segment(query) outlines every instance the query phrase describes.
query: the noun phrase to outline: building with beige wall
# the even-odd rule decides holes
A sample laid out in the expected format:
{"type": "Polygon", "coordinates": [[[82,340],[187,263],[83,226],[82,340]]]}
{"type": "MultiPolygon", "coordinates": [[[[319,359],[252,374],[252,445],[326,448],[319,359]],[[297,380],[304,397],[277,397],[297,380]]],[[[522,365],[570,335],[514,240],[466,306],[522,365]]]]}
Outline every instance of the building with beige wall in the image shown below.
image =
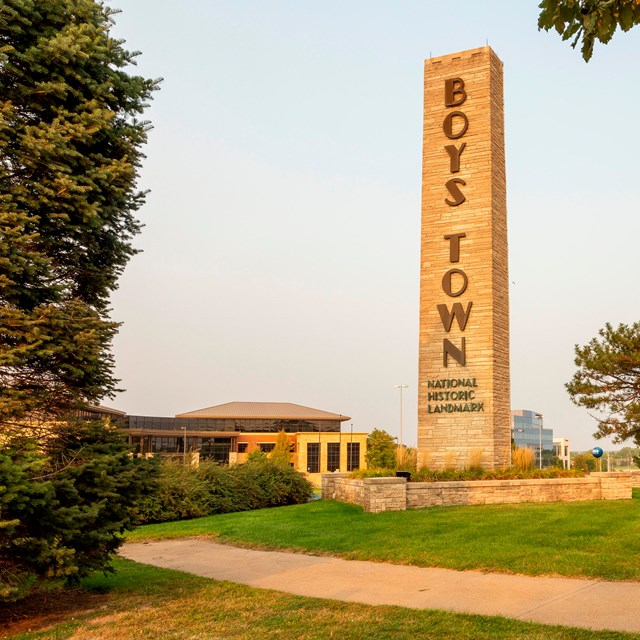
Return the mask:
{"type": "Polygon", "coordinates": [[[418,419],[418,456],[433,468],[462,467],[480,458],[485,467],[502,467],[511,463],[508,272],[502,63],[489,46],[425,60],[420,300],[418,419]]]}
{"type": "Polygon", "coordinates": [[[571,469],[571,457],[570,440],[566,438],[553,438],[553,445],[554,455],[559,458],[562,463],[564,469],[571,469]]]}
{"type": "Polygon", "coordinates": [[[350,471],[365,467],[367,433],[342,432],[341,425],[351,417],[291,403],[267,402],[232,402],[178,414],[174,417],[161,417],[120,415],[118,421],[130,442],[140,454],[183,455],[194,452],[202,459],[212,459],[224,464],[244,463],[252,452],[259,450],[268,454],[274,447],[279,433],[284,430],[290,442],[292,467],[308,476],[310,480],[319,486],[321,473],[336,471],[350,471]]]}

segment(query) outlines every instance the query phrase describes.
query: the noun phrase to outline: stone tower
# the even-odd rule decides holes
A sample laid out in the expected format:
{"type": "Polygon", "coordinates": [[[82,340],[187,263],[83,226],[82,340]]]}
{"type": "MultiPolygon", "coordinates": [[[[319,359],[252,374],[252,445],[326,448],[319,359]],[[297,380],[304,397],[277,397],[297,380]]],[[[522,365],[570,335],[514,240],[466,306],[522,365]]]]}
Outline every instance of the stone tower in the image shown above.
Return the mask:
{"type": "Polygon", "coordinates": [[[488,468],[510,464],[510,406],[508,264],[502,63],[489,46],[425,60],[420,303],[418,418],[419,460],[433,468],[462,467],[481,463],[488,468]]]}

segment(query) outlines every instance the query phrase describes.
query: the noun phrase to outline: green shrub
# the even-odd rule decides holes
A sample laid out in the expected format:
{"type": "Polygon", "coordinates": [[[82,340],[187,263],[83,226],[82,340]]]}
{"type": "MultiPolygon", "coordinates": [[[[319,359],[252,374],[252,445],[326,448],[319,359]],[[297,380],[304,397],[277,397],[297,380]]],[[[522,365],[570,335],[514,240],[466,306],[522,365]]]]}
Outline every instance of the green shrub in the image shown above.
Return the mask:
{"type": "Polygon", "coordinates": [[[201,461],[198,467],[184,465],[178,461],[168,460],[159,460],[160,472],[157,489],[139,502],[137,517],[137,524],[155,523],[278,506],[303,503],[310,499],[314,487],[302,475],[291,468],[271,463],[265,458],[239,465],[223,466],[211,461],[201,461]]]}
{"type": "Polygon", "coordinates": [[[193,472],[193,468],[173,459],[161,459],[155,458],[159,471],[156,488],[139,501],[137,508],[138,513],[136,521],[140,523],[140,514],[144,514],[144,522],[159,522],[204,516],[208,514],[207,506],[209,496],[205,479],[193,472]]]}
{"type": "MultiPolygon", "coordinates": [[[[505,469],[484,469],[479,466],[465,469],[459,469],[433,470],[424,468],[411,473],[411,482],[433,482],[456,481],[491,480],[528,479],[547,479],[569,477],[584,477],[584,473],[580,471],[555,468],[541,469],[536,468],[524,470],[513,467],[505,469]]],[[[353,472],[348,476],[352,478],[387,477],[395,477],[396,469],[375,469],[361,469],[353,472]]]]}
{"type": "Polygon", "coordinates": [[[260,449],[255,449],[247,455],[247,462],[264,462],[268,460],[268,457],[266,453],[260,449]]]}
{"type": "Polygon", "coordinates": [[[260,493],[253,496],[259,499],[257,508],[263,508],[267,506],[280,506],[307,502],[313,494],[313,485],[302,475],[289,466],[285,467],[271,462],[254,464],[246,464],[233,467],[233,470],[241,480],[242,486],[250,488],[260,487],[260,493]]]}
{"type": "Polygon", "coordinates": [[[582,477],[583,473],[556,468],[542,469],[520,469],[513,467],[502,469],[485,469],[477,468],[437,471],[426,469],[421,470],[411,477],[411,481],[422,482],[456,481],[491,480],[536,479],[548,479],[568,477],[582,477]]]}
{"type": "Polygon", "coordinates": [[[393,468],[396,464],[396,454],[397,448],[396,439],[384,430],[374,428],[367,438],[367,450],[366,455],[367,465],[374,468],[393,468]]]}
{"type": "Polygon", "coordinates": [[[0,449],[0,599],[9,600],[23,596],[35,575],[40,579],[61,578],[73,583],[95,571],[107,570],[112,555],[122,543],[121,533],[133,527],[134,507],[143,494],[153,491],[153,466],[149,461],[133,458],[123,436],[114,429],[99,423],[60,425],[45,442],[39,444],[27,437],[6,440],[0,449]]]}

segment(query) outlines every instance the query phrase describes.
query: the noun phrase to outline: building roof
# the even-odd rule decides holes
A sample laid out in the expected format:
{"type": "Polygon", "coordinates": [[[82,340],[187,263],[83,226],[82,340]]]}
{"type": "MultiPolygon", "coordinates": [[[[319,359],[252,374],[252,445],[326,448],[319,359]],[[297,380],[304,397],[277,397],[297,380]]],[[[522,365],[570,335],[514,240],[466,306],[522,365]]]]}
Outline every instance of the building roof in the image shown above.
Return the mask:
{"type": "Polygon", "coordinates": [[[256,419],[315,420],[333,420],[346,421],[351,417],[290,403],[270,402],[230,402],[176,415],[176,418],[256,419]]]}
{"type": "Polygon", "coordinates": [[[111,414],[121,416],[125,416],[126,412],[103,405],[88,405],[85,407],[83,407],[82,411],[99,414],[111,414]]]}

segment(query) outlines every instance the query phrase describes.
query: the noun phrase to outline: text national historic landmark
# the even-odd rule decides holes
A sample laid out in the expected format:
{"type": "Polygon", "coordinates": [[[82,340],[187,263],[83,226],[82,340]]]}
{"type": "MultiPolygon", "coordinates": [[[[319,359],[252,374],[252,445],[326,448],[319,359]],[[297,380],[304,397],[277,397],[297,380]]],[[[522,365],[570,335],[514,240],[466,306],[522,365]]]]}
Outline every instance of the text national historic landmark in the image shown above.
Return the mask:
{"type": "Polygon", "coordinates": [[[502,63],[489,46],[425,60],[421,257],[418,419],[418,448],[423,461],[433,468],[462,467],[480,463],[487,467],[502,467],[510,464],[510,406],[508,264],[502,63]]]}

